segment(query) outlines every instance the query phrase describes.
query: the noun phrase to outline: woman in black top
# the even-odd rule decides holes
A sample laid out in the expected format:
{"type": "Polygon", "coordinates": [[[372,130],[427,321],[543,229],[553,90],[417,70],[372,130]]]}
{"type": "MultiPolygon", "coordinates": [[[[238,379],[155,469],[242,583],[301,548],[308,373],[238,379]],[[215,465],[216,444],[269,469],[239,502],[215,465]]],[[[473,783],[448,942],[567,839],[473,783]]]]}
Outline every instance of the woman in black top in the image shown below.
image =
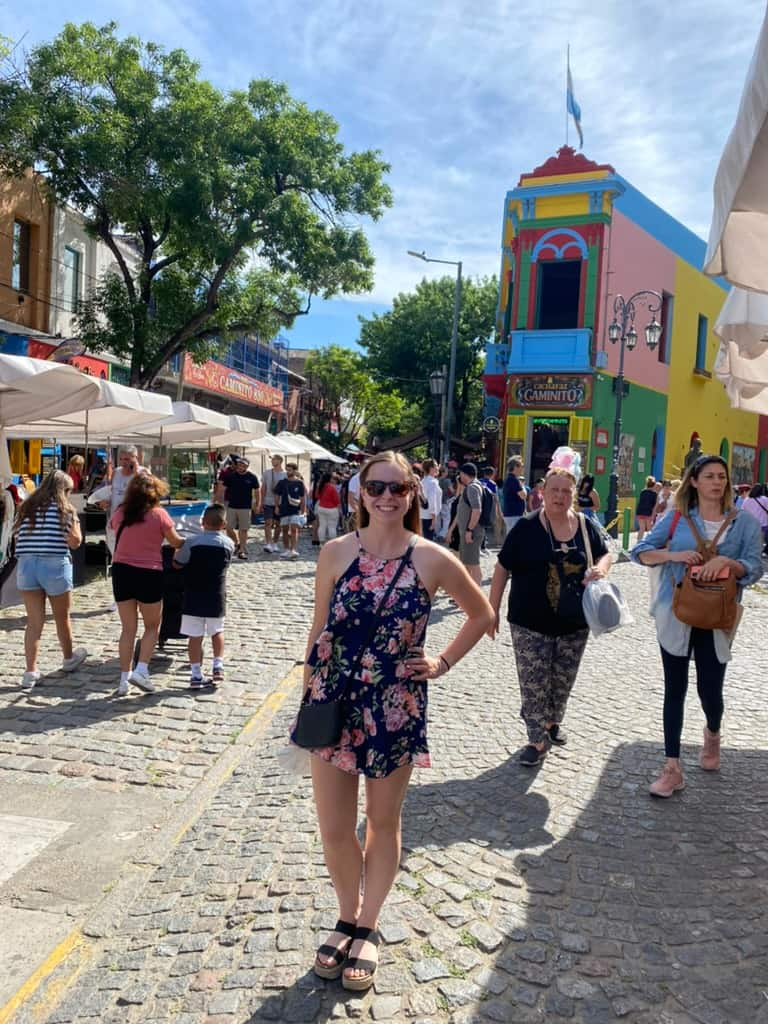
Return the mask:
{"type": "Polygon", "coordinates": [[[600,508],[600,500],[599,496],[594,488],[594,477],[590,475],[585,475],[579,483],[577,498],[578,505],[578,509],[587,516],[591,518],[596,518],[596,514],[600,508]]]}
{"type": "Polygon", "coordinates": [[[525,722],[529,741],[520,757],[520,764],[533,767],[543,759],[552,743],[563,745],[566,738],[560,727],[589,635],[582,607],[583,587],[588,581],[606,576],[612,562],[601,536],[589,517],[583,520],[594,564],[590,571],[579,517],[573,510],[577,481],[566,469],[550,469],[544,484],[542,510],[524,516],[509,532],[498,557],[489,598],[497,619],[489,635],[494,636],[498,628],[500,603],[509,578],[512,582],[508,612],[522,700],[521,716],[525,722]]]}
{"type": "Polygon", "coordinates": [[[636,511],[636,515],[638,526],[638,542],[643,539],[644,534],[652,529],[658,494],[655,486],[656,482],[654,476],[647,476],[645,487],[639,496],[636,511]]]}

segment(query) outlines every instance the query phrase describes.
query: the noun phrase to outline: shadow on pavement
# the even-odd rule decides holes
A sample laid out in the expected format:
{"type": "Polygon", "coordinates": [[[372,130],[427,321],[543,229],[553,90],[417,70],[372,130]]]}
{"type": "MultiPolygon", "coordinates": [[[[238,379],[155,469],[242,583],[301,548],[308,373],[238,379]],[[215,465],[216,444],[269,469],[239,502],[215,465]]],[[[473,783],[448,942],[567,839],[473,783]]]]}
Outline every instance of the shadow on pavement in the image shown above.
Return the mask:
{"type": "MultiPolygon", "coordinates": [[[[632,743],[615,748],[599,771],[589,770],[565,792],[550,792],[555,811],[540,792],[528,793],[533,777],[511,760],[475,778],[412,787],[405,804],[404,833],[411,876],[419,880],[419,889],[388,904],[383,917],[404,916],[424,941],[382,947],[380,978],[400,972],[401,985],[380,984],[373,1002],[387,993],[408,998],[395,1018],[488,1022],[580,1021],[598,1024],[619,1019],[637,1024],[744,1024],[768,1020],[768,751],[725,749],[721,773],[702,773],[697,766],[698,749],[684,749],[688,788],[670,801],[653,801],[646,788],[660,764],[658,744],[632,743]],[[552,840],[545,828],[550,813],[553,832],[572,801],[583,808],[559,840],[540,853],[530,849],[552,840]],[[410,969],[432,956],[445,968],[419,985],[410,969]],[[476,878],[485,891],[470,893],[472,867],[461,857],[475,844],[476,878]],[[458,925],[444,919],[453,894],[458,925]],[[466,893],[449,890],[458,877],[466,893]]],[[[290,987],[253,1004],[249,1024],[267,1020],[327,1022],[340,1016],[339,1002],[349,1002],[348,1017],[366,1015],[371,997],[356,999],[336,982],[322,983],[309,971],[290,987]]]]}

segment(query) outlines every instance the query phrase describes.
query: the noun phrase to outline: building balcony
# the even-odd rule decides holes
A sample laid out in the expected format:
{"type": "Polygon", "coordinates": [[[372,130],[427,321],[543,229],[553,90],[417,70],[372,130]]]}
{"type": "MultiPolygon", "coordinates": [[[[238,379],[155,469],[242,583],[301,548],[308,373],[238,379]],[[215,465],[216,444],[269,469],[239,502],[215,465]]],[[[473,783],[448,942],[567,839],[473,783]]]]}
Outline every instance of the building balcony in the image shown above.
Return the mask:
{"type": "Polygon", "coordinates": [[[510,332],[511,346],[489,346],[489,348],[506,348],[510,350],[506,369],[509,373],[532,372],[588,372],[591,368],[590,356],[591,350],[591,330],[586,328],[551,330],[518,330],[510,332]]]}

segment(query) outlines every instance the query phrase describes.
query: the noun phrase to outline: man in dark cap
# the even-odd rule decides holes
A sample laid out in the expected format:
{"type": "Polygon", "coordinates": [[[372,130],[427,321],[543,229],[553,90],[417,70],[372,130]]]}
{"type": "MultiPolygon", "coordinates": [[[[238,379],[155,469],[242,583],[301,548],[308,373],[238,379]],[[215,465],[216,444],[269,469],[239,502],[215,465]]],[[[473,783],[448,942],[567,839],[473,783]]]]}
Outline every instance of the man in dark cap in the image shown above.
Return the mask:
{"type": "Polygon", "coordinates": [[[240,455],[231,455],[219,476],[216,496],[218,500],[225,498],[227,506],[227,534],[236,546],[236,557],[242,560],[248,560],[247,544],[252,512],[258,505],[259,480],[249,469],[249,461],[240,455]]]}
{"type": "Polygon", "coordinates": [[[479,585],[483,581],[480,565],[480,548],[485,535],[485,530],[480,524],[483,502],[483,490],[477,479],[477,468],[474,463],[468,462],[461,465],[459,469],[459,479],[464,488],[457,510],[457,528],[459,535],[459,556],[470,575],[479,585]]]}

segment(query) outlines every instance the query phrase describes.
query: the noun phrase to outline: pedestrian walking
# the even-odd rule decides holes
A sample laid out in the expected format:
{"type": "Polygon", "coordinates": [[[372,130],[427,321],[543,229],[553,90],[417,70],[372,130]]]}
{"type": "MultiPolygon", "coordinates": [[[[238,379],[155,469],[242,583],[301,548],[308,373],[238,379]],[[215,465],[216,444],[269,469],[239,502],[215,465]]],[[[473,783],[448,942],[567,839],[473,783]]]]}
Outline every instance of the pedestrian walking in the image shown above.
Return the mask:
{"type": "Polygon", "coordinates": [[[77,454],[70,458],[67,467],[66,473],[71,478],[73,486],[73,493],[78,493],[82,491],[84,483],[85,458],[81,455],[77,454]]]}
{"type": "Polygon", "coordinates": [[[423,475],[419,493],[420,502],[421,530],[423,536],[429,540],[436,540],[442,506],[442,491],[438,482],[439,465],[434,459],[428,458],[422,461],[422,471],[423,475]]]}
{"type": "Polygon", "coordinates": [[[203,532],[187,539],[175,553],[173,563],[175,568],[183,569],[185,573],[181,626],[181,633],[187,636],[190,667],[190,690],[215,687],[224,680],[224,621],[226,601],[226,576],[234,551],[234,543],[226,534],[226,510],[222,503],[213,503],[205,509],[202,519],[203,532]],[[204,636],[211,637],[213,660],[211,677],[205,677],[202,668],[204,636]]]}
{"type": "Polygon", "coordinates": [[[757,483],[751,488],[749,495],[745,500],[742,507],[744,512],[751,514],[757,521],[762,531],[764,542],[764,554],[768,554],[768,491],[765,485],[757,483]]]}
{"type": "Polygon", "coordinates": [[[578,484],[577,501],[578,510],[590,518],[597,519],[597,513],[600,509],[600,498],[594,487],[595,481],[592,475],[586,474],[578,484]]]}
{"type": "Polygon", "coordinates": [[[304,524],[305,520],[307,493],[305,484],[298,475],[298,466],[293,463],[286,463],[286,477],[275,485],[275,495],[279,503],[276,510],[279,517],[280,526],[282,531],[283,550],[281,557],[296,560],[298,556],[298,544],[299,528],[304,524]]]}
{"type": "Polygon", "coordinates": [[[656,504],[654,511],[654,522],[665,514],[672,507],[673,501],[673,494],[671,480],[663,480],[661,483],[661,490],[658,492],[656,504]]]}
{"type": "Polygon", "coordinates": [[[279,553],[279,522],[276,512],[277,499],[275,495],[275,485],[286,476],[283,466],[283,459],[281,455],[276,454],[271,457],[271,468],[266,470],[263,474],[257,511],[263,513],[264,522],[265,542],[263,549],[265,553],[279,553]]]}
{"type": "Polygon", "coordinates": [[[760,551],[762,544],[759,524],[748,512],[734,510],[728,464],[719,456],[704,454],[690,465],[675,496],[675,509],[658,522],[648,536],[634,547],[630,556],[642,565],[664,567],[651,611],[654,616],[664,672],[663,728],[666,760],[660,775],[649,788],[651,796],[667,798],[684,788],[680,745],[691,655],[695,662],[698,695],[706,718],[703,746],[698,760],[702,769],[712,771],[720,769],[720,730],[724,710],[723,686],[732,638],[724,630],[698,628],[680,621],[673,608],[673,594],[690,567],[697,567],[698,580],[705,582],[734,577],[737,584],[736,600],[740,601],[744,587],[757,581],[762,573],[760,551]]]}
{"type": "Polygon", "coordinates": [[[543,496],[544,478],[538,478],[535,482],[534,487],[529,491],[526,503],[527,511],[532,512],[537,511],[543,506],[543,496]]]}
{"type": "Polygon", "coordinates": [[[426,736],[427,680],[443,676],[476,644],[493,619],[489,603],[461,565],[442,548],[421,538],[417,480],[406,459],[400,453],[384,452],[369,459],[361,471],[359,530],[329,542],[320,553],[317,566],[314,616],[307,644],[304,707],[327,705],[343,697],[343,728],[337,745],[312,750],[311,765],[315,801],[326,862],[339,905],[339,921],[317,954],[313,970],[323,978],[341,977],[344,988],[363,992],[372,986],[378,959],[380,911],[397,875],[401,849],[401,809],[413,768],[431,765],[426,736]],[[449,592],[467,616],[455,639],[436,656],[424,652],[431,603],[438,588],[449,592]],[[364,849],[356,838],[359,776],[365,778],[366,826],[364,849]]]}
{"type": "MultiPolygon", "coordinates": [[[[462,496],[457,509],[457,526],[459,537],[459,557],[474,581],[479,584],[483,581],[480,565],[480,552],[486,529],[486,523],[490,525],[488,518],[483,523],[484,493],[488,494],[492,510],[492,495],[484,489],[477,479],[477,467],[469,461],[460,467],[459,478],[463,486],[462,496]]],[[[485,509],[489,512],[488,506],[489,502],[485,500],[485,509]]]]}
{"type": "Polygon", "coordinates": [[[117,696],[127,696],[131,683],[147,694],[156,691],[150,678],[149,665],[158,637],[162,613],[163,573],[162,545],[165,540],[172,548],[180,548],[184,541],[175,530],[172,518],[166,510],[160,507],[160,501],[168,492],[168,484],[145,472],[135,476],[127,488],[124,501],[112,517],[110,525],[116,537],[112,571],[113,592],[122,627],[119,642],[120,678],[117,696]],[[133,656],[139,617],[143,620],[144,628],[137,665],[132,670],[133,656]]]}
{"type": "Polygon", "coordinates": [[[14,526],[17,567],[17,587],[23,598],[26,614],[24,642],[26,668],[21,683],[22,689],[31,690],[42,676],[38,668],[39,647],[45,621],[46,597],[50,603],[63,659],[61,668],[66,672],[73,672],[88,657],[85,647],[74,648],[70,616],[73,581],[71,550],[81,546],[82,536],[77,514],[70,500],[74,481],[59,469],[48,474],[37,489],[17,508],[14,526]]]}
{"type": "Polygon", "coordinates": [[[636,516],[638,528],[637,542],[641,541],[646,533],[653,527],[655,510],[658,498],[658,494],[655,488],[656,482],[654,476],[647,476],[644,490],[639,494],[636,510],[636,516]]]}
{"type": "Polygon", "coordinates": [[[454,483],[448,474],[448,470],[444,467],[441,467],[439,472],[437,481],[441,491],[441,511],[437,533],[438,540],[446,541],[449,527],[451,520],[451,503],[455,495],[455,488],[454,483]]]}
{"type": "Polygon", "coordinates": [[[504,480],[502,489],[503,515],[507,533],[526,512],[526,500],[527,492],[522,479],[524,464],[521,456],[512,456],[507,463],[507,475],[504,480]]]}
{"type": "Polygon", "coordinates": [[[565,745],[566,736],[562,728],[567,703],[579,669],[589,633],[582,606],[583,589],[587,582],[607,576],[612,559],[594,522],[585,516],[582,524],[574,508],[577,479],[565,469],[556,468],[546,473],[543,508],[520,519],[508,534],[500,551],[492,580],[490,600],[496,616],[490,636],[497,632],[500,606],[507,583],[511,579],[508,614],[521,694],[521,714],[526,726],[528,743],[519,757],[521,765],[534,767],[544,759],[552,744],[565,745]],[[585,531],[594,564],[590,570],[585,542],[585,531]]]}
{"type": "Polygon", "coordinates": [[[338,488],[334,485],[331,472],[324,472],[317,485],[316,513],[318,520],[318,538],[320,545],[335,538],[337,534],[341,501],[338,488]]]}
{"type": "Polygon", "coordinates": [[[230,467],[223,469],[219,476],[216,492],[219,499],[224,498],[227,506],[227,532],[235,547],[236,557],[241,560],[248,560],[247,544],[252,515],[259,507],[259,498],[260,484],[257,476],[249,471],[249,460],[242,456],[232,455],[230,459],[230,467]]]}

